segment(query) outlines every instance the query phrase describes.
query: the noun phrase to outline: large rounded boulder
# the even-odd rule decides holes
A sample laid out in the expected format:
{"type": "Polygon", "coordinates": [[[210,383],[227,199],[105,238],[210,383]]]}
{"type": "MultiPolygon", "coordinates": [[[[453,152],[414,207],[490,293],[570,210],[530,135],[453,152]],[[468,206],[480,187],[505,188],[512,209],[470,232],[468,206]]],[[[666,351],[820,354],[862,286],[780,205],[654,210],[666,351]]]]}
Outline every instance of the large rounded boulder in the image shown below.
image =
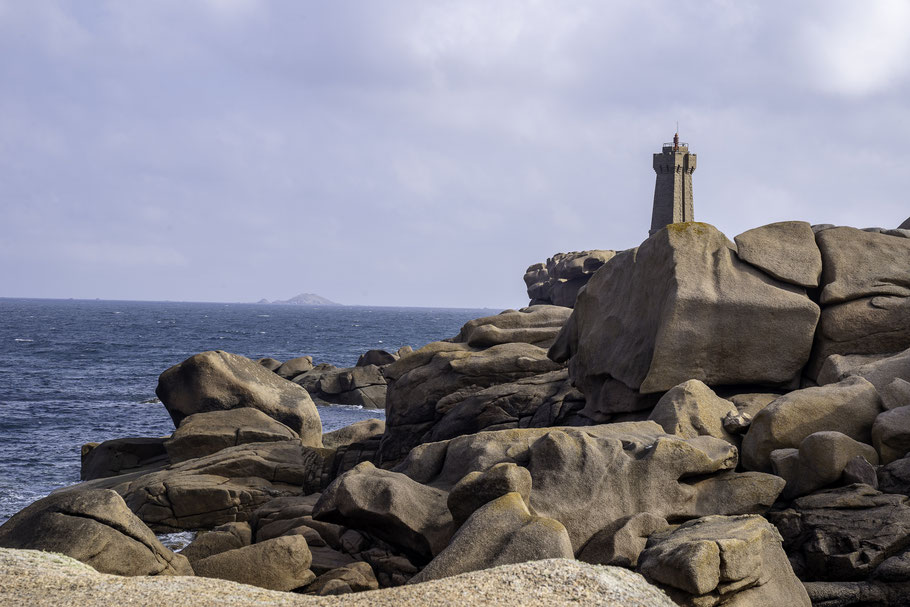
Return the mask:
{"type": "Polygon", "coordinates": [[[55,493],[30,505],[15,515],[0,527],[0,548],[30,549],[61,553],[89,565],[100,572],[121,575],[193,575],[193,571],[186,557],[172,552],[160,543],[153,532],[129,509],[124,501],[116,492],[105,489],[72,490],[55,493]]]}
{"type": "Polygon", "coordinates": [[[160,376],[156,392],[177,426],[188,416],[197,413],[250,407],[259,410],[296,432],[306,446],[321,446],[322,426],[316,407],[306,390],[300,386],[284,379],[249,358],[221,351],[207,351],[195,355],[165,371],[160,376]]]}

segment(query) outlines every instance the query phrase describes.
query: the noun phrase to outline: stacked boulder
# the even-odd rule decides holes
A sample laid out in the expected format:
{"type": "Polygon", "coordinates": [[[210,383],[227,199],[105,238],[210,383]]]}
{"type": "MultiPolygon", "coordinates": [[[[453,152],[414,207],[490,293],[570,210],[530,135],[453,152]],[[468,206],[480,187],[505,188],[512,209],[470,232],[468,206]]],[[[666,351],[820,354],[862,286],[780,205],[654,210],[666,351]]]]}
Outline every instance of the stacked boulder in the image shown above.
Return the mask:
{"type": "Polygon", "coordinates": [[[527,269],[524,279],[531,305],[554,305],[573,308],[578,293],[596,271],[615,255],[615,251],[607,250],[592,250],[578,252],[558,253],[543,263],[534,264],[527,269]]]}

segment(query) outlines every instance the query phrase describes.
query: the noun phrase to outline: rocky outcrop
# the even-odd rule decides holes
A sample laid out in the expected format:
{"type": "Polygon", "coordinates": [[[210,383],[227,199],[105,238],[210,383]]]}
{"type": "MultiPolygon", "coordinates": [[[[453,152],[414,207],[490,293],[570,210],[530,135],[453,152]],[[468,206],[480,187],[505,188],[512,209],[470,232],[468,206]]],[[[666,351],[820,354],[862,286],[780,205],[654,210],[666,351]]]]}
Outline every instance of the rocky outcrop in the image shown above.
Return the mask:
{"type": "Polygon", "coordinates": [[[483,349],[474,348],[464,343],[433,342],[384,369],[389,383],[386,411],[386,431],[380,449],[380,462],[397,462],[415,446],[430,438],[429,433],[444,414],[447,403],[456,403],[491,386],[509,383],[533,376],[559,370],[562,366],[548,359],[544,349],[523,342],[500,344],[483,349]]]}
{"type": "Polygon", "coordinates": [[[803,586],[793,573],[781,543],[782,538],[775,528],[760,516],[744,516],[732,517],[710,516],[685,523],[673,530],[655,533],[648,541],[647,548],[639,558],[639,570],[647,579],[664,587],[678,604],[695,607],[718,605],[748,607],[811,606],[810,600],[803,586]]]}
{"type": "Polygon", "coordinates": [[[833,354],[873,354],[897,352],[910,347],[910,264],[906,263],[910,255],[910,239],[845,227],[822,230],[816,236],[823,260],[822,289],[819,299],[823,309],[816,337],[809,374],[815,378],[827,357],[833,354]]]}
{"type": "Polygon", "coordinates": [[[668,522],[662,517],[647,512],[643,512],[619,519],[598,532],[588,541],[578,554],[578,559],[588,563],[619,566],[633,568],[637,566],[639,557],[646,547],[648,538],[656,532],[666,530],[669,526],[668,522]]]}
{"type": "Polygon", "coordinates": [[[180,553],[192,563],[216,554],[243,547],[248,546],[252,543],[252,531],[249,523],[229,523],[217,527],[210,531],[200,532],[180,553]]]}
{"type": "Polygon", "coordinates": [[[165,548],[151,531],[130,510],[118,494],[110,490],[95,489],[91,490],[69,490],[53,494],[32,504],[12,517],[0,527],[0,547],[41,550],[63,554],[80,561],[103,573],[134,576],[163,575],[193,575],[193,570],[186,558],[165,548]]]}
{"type": "Polygon", "coordinates": [[[506,462],[492,465],[488,470],[469,472],[450,491],[447,498],[447,506],[452,515],[454,528],[459,528],[479,508],[496,499],[510,493],[518,495],[528,504],[531,487],[531,476],[527,469],[513,463],[506,462]]]}
{"type": "Polygon", "coordinates": [[[888,558],[904,551],[910,544],[910,499],[904,495],[883,494],[866,485],[856,485],[831,489],[796,499],[788,509],[768,513],[767,517],[779,529],[795,572],[803,581],[854,581],[868,577],[888,558]]]}
{"type": "Polygon", "coordinates": [[[872,428],[872,443],[879,455],[883,464],[888,464],[905,456],[910,450],[910,406],[903,406],[881,413],[876,419],[872,428]]]}
{"type": "Polygon", "coordinates": [[[458,335],[451,340],[456,343],[464,343],[472,347],[482,348],[509,343],[529,343],[546,349],[550,347],[572,312],[564,307],[549,305],[534,305],[518,310],[506,310],[497,315],[484,317],[469,321],[462,327],[458,335]]]}
{"type": "Polygon", "coordinates": [[[306,390],[281,378],[261,365],[247,358],[221,351],[208,351],[193,356],[161,373],[156,393],[178,427],[186,416],[198,413],[249,407],[259,410],[297,432],[305,445],[321,447],[321,422],[314,404],[306,390]]]}
{"type": "Polygon", "coordinates": [[[527,269],[524,278],[531,305],[548,304],[573,308],[579,290],[601,266],[615,255],[615,251],[605,250],[592,250],[579,252],[558,253],[543,263],[534,264],[527,269]]]}
{"type": "Polygon", "coordinates": [[[314,365],[312,356],[304,356],[291,359],[282,363],[276,368],[272,369],[276,374],[285,379],[291,380],[295,377],[301,374],[309,371],[313,369],[314,365]]]}
{"type": "Polygon", "coordinates": [[[293,381],[303,387],[317,403],[323,405],[340,404],[360,406],[366,408],[384,408],[386,400],[386,380],[380,368],[373,364],[346,368],[339,368],[326,364],[321,364],[308,371],[294,377],[293,381]]]}
{"type": "Polygon", "coordinates": [[[564,425],[587,425],[592,422],[579,414],[585,403],[581,393],[570,385],[567,370],[562,369],[528,377],[511,382],[491,386],[464,396],[464,392],[456,392],[438,401],[436,408],[437,419],[419,442],[433,442],[482,431],[526,427],[544,427],[564,425]]]}
{"type": "Polygon", "coordinates": [[[212,528],[225,523],[248,520],[253,511],[271,499],[284,495],[290,496],[317,491],[327,482],[323,476],[330,451],[306,447],[294,440],[266,443],[251,443],[228,448],[211,455],[182,462],[162,471],[120,481],[112,478],[112,488],[121,493],[129,506],[146,524],[157,530],[212,528]]]}
{"type": "Polygon", "coordinates": [[[300,437],[293,430],[257,409],[247,407],[236,409],[198,413],[184,418],[179,427],[170,438],[163,443],[172,464],[212,454],[226,448],[248,443],[284,441],[299,441],[300,437]]]}
{"type": "Polygon", "coordinates": [[[445,492],[414,481],[403,474],[379,469],[365,461],[335,480],[325,491],[313,509],[313,518],[330,522],[342,522],[349,527],[366,530],[377,537],[420,558],[428,560],[443,550],[453,533],[452,518],[447,506],[445,492]]]}
{"type": "Polygon", "coordinates": [[[617,254],[596,273],[580,295],[570,318],[549,354],[556,361],[568,361],[570,376],[586,397],[588,407],[607,413],[618,412],[614,403],[601,395],[611,381],[619,381],[631,390],[646,393],[662,392],[693,378],[710,385],[758,384],[790,387],[798,381],[809,356],[820,309],[801,288],[777,280],[737,258],[734,245],[712,226],[699,223],[673,224],[655,234],[636,249],[617,254]]]}
{"type": "Polygon", "coordinates": [[[689,380],[667,391],[651,412],[648,419],[657,422],[667,433],[686,438],[693,438],[704,435],[722,439],[735,445],[739,443],[736,437],[724,428],[724,420],[730,416],[738,416],[738,410],[732,402],[717,396],[715,392],[699,380],[689,380]]]}
{"type": "Polygon", "coordinates": [[[805,222],[790,221],[771,224],[752,229],[735,237],[738,258],[756,267],[777,280],[803,287],[818,287],[822,268],[822,258],[810,225],[805,222]]]}
{"type": "Polygon", "coordinates": [[[798,449],[789,448],[772,451],[771,460],[774,473],[788,481],[782,496],[788,500],[811,493],[840,480],[849,464],[854,461],[854,467],[859,464],[853,460],[860,458],[870,466],[878,465],[879,461],[878,455],[872,447],[854,440],[839,432],[823,431],[814,433],[801,440],[798,449]]]}
{"type": "Polygon", "coordinates": [[[305,586],[313,581],[316,576],[309,569],[312,559],[306,540],[300,536],[285,536],[219,553],[195,562],[194,568],[198,576],[228,580],[274,590],[288,591],[305,586]]]}
{"type": "Polygon", "coordinates": [[[880,399],[873,385],[860,377],[852,377],[835,384],[794,391],[782,396],[760,411],[755,417],[743,441],[742,448],[742,463],[749,470],[767,471],[771,470],[771,452],[777,449],[798,448],[803,439],[816,432],[827,431],[839,432],[853,439],[871,445],[871,429],[876,418],[882,410],[880,399]]]}
{"type": "Polygon", "coordinates": [[[725,441],[707,436],[685,439],[666,434],[655,422],[630,422],[575,428],[524,429],[480,433],[416,447],[396,470],[421,483],[442,488],[451,488],[469,473],[486,470],[497,463],[513,463],[527,469],[531,476],[530,505],[538,515],[554,519],[566,527],[576,552],[598,532],[619,519],[643,512],[677,521],[713,514],[761,513],[770,507],[784,486],[784,480],[768,474],[736,474],[737,449],[725,441]]]}
{"type": "Polygon", "coordinates": [[[102,443],[88,443],[82,446],[80,479],[84,481],[138,472],[146,472],[165,467],[170,462],[164,446],[165,438],[139,437],[135,438],[122,438],[109,440],[102,443]]]}
{"type": "Polygon", "coordinates": [[[399,359],[400,355],[398,354],[393,354],[381,349],[370,349],[359,357],[355,366],[359,367],[373,365],[381,367],[394,362],[399,359]]]}
{"type": "Polygon", "coordinates": [[[360,442],[373,438],[381,436],[385,429],[385,421],[380,419],[366,419],[354,423],[334,431],[324,434],[322,439],[324,447],[334,449],[360,442]]]}
{"type": "Polygon", "coordinates": [[[356,562],[349,565],[333,569],[317,577],[315,581],[307,586],[306,593],[322,596],[346,594],[354,592],[360,592],[378,589],[379,585],[371,567],[366,562],[356,562]]]}
{"type": "Polygon", "coordinates": [[[551,558],[573,558],[573,549],[565,527],[556,520],[531,514],[522,496],[513,492],[493,500],[473,513],[461,527],[444,550],[440,553],[419,573],[409,583],[417,583],[497,566],[551,558]]]}

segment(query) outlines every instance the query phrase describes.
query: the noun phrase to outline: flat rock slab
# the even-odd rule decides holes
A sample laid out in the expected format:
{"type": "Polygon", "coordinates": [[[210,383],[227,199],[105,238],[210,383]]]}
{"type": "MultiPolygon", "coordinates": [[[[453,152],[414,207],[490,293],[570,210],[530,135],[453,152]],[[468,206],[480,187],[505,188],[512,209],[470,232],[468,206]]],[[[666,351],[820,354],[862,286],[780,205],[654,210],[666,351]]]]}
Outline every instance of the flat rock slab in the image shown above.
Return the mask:
{"type": "Polygon", "coordinates": [[[404,605],[459,605],[467,607],[576,607],[583,605],[594,607],[677,607],[664,592],[646,582],[642,576],[622,568],[595,566],[568,560],[551,560],[500,567],[420,584],[334,597],[312,597],[268,590],[228,581],[193,577],[157,578],[129,578],[100,574],[76,561],[65,557],[32,551],[0,549],[0,585],[4,590],[0,603],[5,607],[28,605],[35,607],[76,607],[88,605],[95,607],[119,607],[124,604],[238,607],[398,607],[404,605]]]}

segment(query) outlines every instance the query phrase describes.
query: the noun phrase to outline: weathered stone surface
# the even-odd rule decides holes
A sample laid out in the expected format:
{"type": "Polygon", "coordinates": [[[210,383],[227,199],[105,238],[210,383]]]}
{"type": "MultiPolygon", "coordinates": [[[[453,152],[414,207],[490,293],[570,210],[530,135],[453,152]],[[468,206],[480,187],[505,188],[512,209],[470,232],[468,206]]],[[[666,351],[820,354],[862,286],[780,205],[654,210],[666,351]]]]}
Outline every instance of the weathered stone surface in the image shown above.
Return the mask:
{"type": "Polygon", "coordinates": [[[247,407],[236,409],[198,413],[186,417],[171,437],[163,443],[172,464],[212,454],[228,447],[249,443],[283,441],[300,441],[296,432],[257,409],[247,407]]]}
{"type": "Polygon", "coordinates": [[[184,556],[192,563],[216,554],[250,545],[252,541],[252,533],[249,523],[234,523],[222,525],[208,532],[200,532],[193,541],[179,553],[184,556]]]}
{"type": "Polygon", "coordinates": [[[419,442],[433,442],[486,430],[496,430],[523,427],[546,427],[558,425],[589,425],[589,421],[576,415],[584,405],[584,397],[569,383],[567,370],[562,369],[492,386],[476,392],[470,392],[464,399],[459,391],[438,401],[436,408],[438,419],[419,442]]]}
{"type": "Polygon", "coordinates": [[[828,305],[877,296],[896,296],[904,298],[910,297],[910,241],[848,227],[841,227],[823,231],[816,236],[823,260],[822,290],[820,296],[821,305],[828,305]]]}
{"type": "Polygon", "coordinates": [[[385,407],[386,391],[386,381],[380,369],[375,365],[340,368],[323,364],[315,367],[311,370],[293,377],[293,381],[303,387],[318,404],[341,404],[361,406],[365,408],[381,408],[385,407]]]}
{"type": "Polygon", "coordinates": [[[894,584],[878,581],[861,581],[859,582],[805,582],[804,586],[808,593],[813,605],[820,607],[865,607],[869,606],[882,607],[910,607],[910,583],[898,583],[894,584]]]}
{"type": "Polygon", "coordinates": [[[846,487],[827,490],[798,498],[787,510],[768,512],[767,517],[780,531],[784,539],[784,545],[796,574],[804,581],[846,581],[864,579],[886,559],[907,548],[910,543],[910,505],[907,496],[884,494],[866,485],[857,484],[846,487]]]}
{"type": "Polygon", "coordinates": [[[881,413],[876,419],[872,429],[872,443],[881,458],[881,463],[888,464],[905,456],[910,450],[910,406],[903,406],[881,413]]]}
{"type": "Polygon", "coordinates": [[[363,441],[383,434],[385,427],[385,421],[381,419],[365,419],[331,432],[325,433],[322,438],[324,447],[334,449],[344,446],[363,441]]]}
{"type": "Polygon", "coordinates": [[[734,238],[739,258],[781,281],[805,287],[818,287],[822,269],[822,258],[809,223],[797,221],[786,221],[767,225],[749,230],[734,238]]]}
{"type": "Polygon", "coordinates": [[[558,520],[566,527],[576,552],[596,533],[616,520],[641,512],[649,512],[675,522],[715,513],[732,514],[765,511],[783,488],[783,480],[768,474],[744,475],[732,472],[737,460],[737,449],[725,441],[706,436],[685,439],[665,434],[655,422],[627,422],[577,428],[522,429],[486,432],[418,446],[396,469],[419,482],[443,488],[451,487],[470,472],[486,470],[497,463],[511,462],[527,468],[532,478],[530,504],[537,514],[558,520]]]}
{"type": "Polygon", "coordinates": [[[508,493],[518,493],[527,504],[531,488],[531,476],[527,469],[510,462],[505,462],[492,466],[488,470],[471,472],[461,479],[450,491],[447,498],[447,505],[452,515],[454,526],[457,529],[480,507],[508,493]]]}
{"type": "Polygon", "coordinates": [[[311,495],[278,497],[263,504],[253,512],[249,520],[255,541],[261,541],[275,537],[279,537],[292,528],[300,525],[303,517],[311,516],[313,508],[321,495],[317,492],[311,495]]]}
{"type": "Polygon", "coordinates": [[[163,444],[166,438],[144,438],[124,438],[109,440],[99,444],[91,443],[83,445],[80,476],[81,480],[90,480],[109,477],[139,471],[148,471],[166,466],[169,461],[163,444]]]}
{"type": "Polygon", "coordinates": [[[877,490],[879,487],[877,472],[877,466],[872,465],[867,459],[861,456],[856,456],[850,460],[844,468],[840,482],[843,486],[857,483],[869,485],[877,490]]]}
{"type": "Polygon", "coordinates": [[[385,375],[389,382],[386,407],[386,431],[380,447],[380,459],[382,463],[399,461],[415,446],[421,442],[441,416],[436,408],[449,402],[455,403],[493,385],[509,383],[532,376],[559,370],[563,366],[548,359],[545,350],[527,343],[506,343],[479,350],[462,343],[434,342],[384,368],[385,375]]]}
{"type": "Polygon", "coordinates": [[[736,407],[740,413],[748,414],[752,419],[763,409],[783,394],[779,393],[753,393],[744,393],[734,394],[727,397],[736,407]]]}
{"type": "Polygon", "coordinates": [[[315,575],[309,570],[312,558],[304,537],[298,536],[286,536],[219,553],[195,562],[194,568],[198,576],[229,580],[273,590],[289,591],[307,585],[315,579],[315,575]]]}
{"type": "Polygon", "coordinates": [[[447,506],[445,492],[419,483],[400,473],[379,469],[365,461],[337,479],[324,492],[312,511],[314,519],[342,523],[351,528],[362,529],[391,544],[427,560],[437,554],[445,547],[452,535],[452,518],[447,506]]]}
{"type": "Polygon", "coordinates": [[[470,607],[629,607],[635,606],[670,607],[676,606],[661,590],[645,581],[642,576],[622,568],[593,566],[568,559],[553,559],[503,566],[421,584],[326,599],[272,591],[222,580],[194,577],[127,578],[102,574],[68,557],[27,550],[0,549],[0,584],[11,605],[28,605],[32,607],[60,607],[64,605],[90,605],[94,607],[120,607],[124,605],[179,605],[183,607],[210,607],[230,604],[258,606],[395,607],[415,605],[466,605],[465,594],[470,594],[470,607]]]}
{"type": "Polygon", "coordinates": [[[771,453],[771,460],[774,473],[787,481],[782,497],[787,500],[811,493],[821,488],[836,482],[840,479],[848,463],[856,457],[861,457],[872,465],[879,465],[878,453],[869,445],[858,442],[839,432],[824,431],[811,434],[801,441],[798,449],[784,449],[776,450],[771,453]]]}
{"type": "Polygon", "coordinates": [[[349,555],[327,545],[319,547],[311,547],[312,561],[310,568],[317,576],[338,568],[350,565],[354,563],[355,559],[349,555]]]}
{"type": "Polygon", "coordinates": [[[699,380],[689,380],[669,390],[660,400],[652,411],[648,419],[657,422],[667,433],[686,438],[693,438],[704,435],[711,436],[725,440],[735,445],[740,441],[724,428],[724,419],[729,415],[734,416],[738,415],[738,411],[731,401],[720,398],[709,387],[699,380]]]}
{"type": "Polygon", "coordinates": [[[709,385],[759,384],[770,385],[790,385],[797,381],[810,352],[819,309],[800,288],[780,282],[738,259],[731,243],[713,226],[695,222],[670,225],[647,240],[637,249],[617,254],[595,274],[577,299],[575,310],[549,353],[556,361],[569,361],[570,376],[585,395],[589,404],[609,413],[612,404],[598,397],[606,381],[613,378],[642,393],[662,392],[690,379],[698,379],[709,385]]]}
{"type": "Polygon", "coordinates": [[[290,496],[317,491],[327,482],[323,475],[327,450],[310,448],[292,440],[269,443],[252,443],[228,448],[211,455],[177,464],[166,470],[127,480],[111,487],[122,494],[132,510],[150,526],[160,530],[211,528],[228,522],[248,520],[253,511],[263,504],[278,496],[290,496]]]}
{"type": "Polygon", "coordinates": [[[816,379],[817,385],[824,385],[838,382],[851,375],[856,375],[855,370],[867,364],[889,357],[889,354],[871,354],[847,355],[833,354],[825,359],[816,379]]]}
{"type": "Polygon", "coordinates": [[[671,531],[654,533],[648,541],[648,547],[639,558],[639,570],[648,580],[664,585],[678,604],[703,606],[722,605],[749,607],[811,606],[809,597],[791,568],[781,544],[781,536],[766,520],[758,516],[741,516],[733,517],[710,516],[685,523],[671,531]]]}
{"type": "Polygon", "coordinates": [[[550,346],[571,313],[567,307],[549,305],[537,305],[515,310],[506,310],[497,315],[467,321],[453,341],[457,343],[465,343],[472,347],[483,348],[506,343],[529,343],[546,349],[550,346]]]}
{"type": "Polygon", "coordinates": [[[304,356],[291,359],[283,363],[278,367],[274,369],[274,372],[281,377],[289,380],[305,372],[312,370],[314,366],[312,356],[304,356]]]}
{"type": "Polygon", "coordinates": [[[419,573],[409,583],[417,583],[501,565],[552,558],[573,558],[573,549],[565,527],[556,520],[531,514],[522,496],[517,493],[508,493],[479,508],[460,528],[446,548],[441,552],[419,573]]]}
{"type": "Polygon", "coordinates": [[[0,527],[0,547],[41,550],[65,554],[86,564],[101,572],[122,575],[193,575],[193,570],[186,558],[167,549],[159,542],[153,532],[134,515],[117,493],[104,489],[80,490],[71,489],[55,493],[32,504],[13,516],[0,527]]]}
{"type": "Polygon", "coordinates": [[[756,415],[743,441],[742,448],[742,465],[750,470],[769,471],[771,467],[770,455],[773,450],[785,448],[798,448],[803,439],[813,433],[823,431],[833,431],[840,432],[857,441],[870,444],[872,424],[881,410],[881,402],[873,385],[864,379],[857,377],[851,377],[836,384],[793,391],[777,399],[756,415]]]}
{"type": "Polygon", "coordinates": [[[910,349],[888,356],[877,355],[869,356],[839,357],[835,355],[828,358],[823,369],[827,366],[830,373],[833,369],[841,370],[841,376],[845,378],[853,376],[861,377],[873,384],[881,397],[886,409],[892,409],[910,404],[910,349]],[[848,366],[844,365],[838,365],[839,359],[849,359],[856,364],[848,366]]]}
{"type": "Polygon", "coordinates": [[[195,413],[251,407],[259,410],[297,432],[304,445],[321,447],[321,422],[314,404],[309,395],[299,386],[283,379],[250,359],[221,351],[208,351],[193,356],[161,374],[156,392],[177,426],[188,416],[195,413]]]}
{"type": "Polygon", "coordinates": [[[881,467],[877,471],[877,475],[879,483],[878,489],[886,493],[893,493],[906,495],[910,496],[910,458],[904,457],[881,467]]]}
{"type": "Polygon", "coordinates": [[[550,304],[572,308],[579,290],[602,265],[616,254],[612,250],[592,250],[579,252],[557,253],[546,262],[530,266],[524,275],[524,279],[531,304],[550,304]]]}
{"type": "Polygon", "coordinates": [[[597,533],[588,541],[578,554],[578,560],[594,564],[611,565],[633,568],[637,566],[639,556],[646,546],[648,538],[653,533],[667,529],[669,525],[665,518],[644,512],[619,519],[597,533]]]}
{"type": "Polygon", "coordinates": [[[343,594],[373,590],[379,587],[377,580],[370,565],[364,562],[356,562],[329,571],[321,575],[306,588],[306,593],[323,596],[343,594]]]}
{"type": "Polygon", "coordinates": [[[270,371],[274,371],[281,366],[282,362],[276,359],[269,357],[257,359],[255,362],[259,364],[270,371]]]}
{"type": "Polygon", "coordinates": [[[379,366],[390,364],[398,360],[399,356],[380,349],[371,349],[359,357],[355,366],[359,367],[372,365],[379,366]]]}
{"type": "Polygon", "coordinates": [[[905,350],[910,346],[910,298],[898,296],[873,296],[824,307],[819,323],[812,355],[807,372],[812,377],[816,377],[826,359],[833,354],[887,354],[905,350]]]}

